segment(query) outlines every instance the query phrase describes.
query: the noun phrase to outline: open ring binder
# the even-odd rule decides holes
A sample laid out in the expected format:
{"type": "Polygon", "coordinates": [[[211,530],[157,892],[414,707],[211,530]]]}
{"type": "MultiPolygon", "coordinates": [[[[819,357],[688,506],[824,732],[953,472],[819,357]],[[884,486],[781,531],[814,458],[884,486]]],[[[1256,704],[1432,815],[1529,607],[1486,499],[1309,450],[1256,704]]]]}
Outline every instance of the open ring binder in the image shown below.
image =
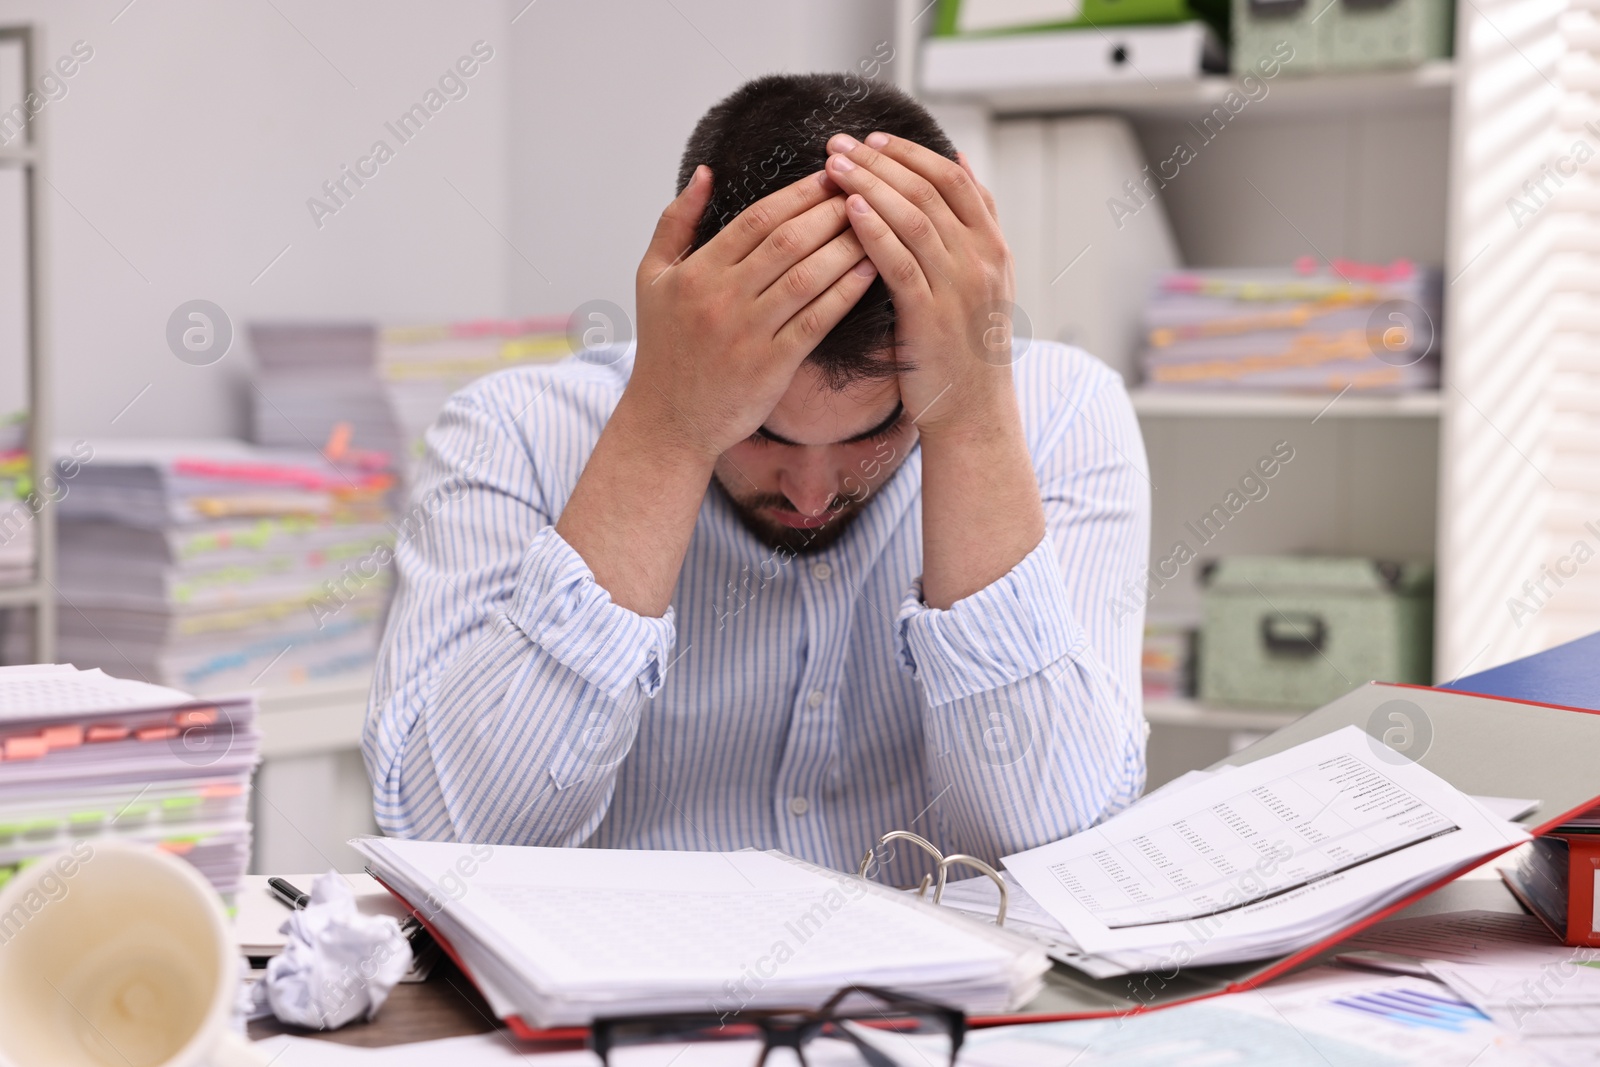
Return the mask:
{"type": "MultiPolygon", "coordinates": [[[[876,846],[865,853],[858,867],[858,876],[869,880],[877,849],[897,840],[907,841],[920,847],[931,856],[936,865],[937,883],[934,887],[933,904],[940,903],[950,867],[959,865],[975,869],[993,881],[999,889],[999,905],[994,925],[1003,926],[1008,906],[1008,888],[1000,875],[991,865],[974,856],[958,853],[945,857],[939,849],[926,839],[910,831],[894,830],[881,835],[876,846]]],[[[922,900],[934,878],[933,873],[924,876],[916,895],[922,900]]]]}

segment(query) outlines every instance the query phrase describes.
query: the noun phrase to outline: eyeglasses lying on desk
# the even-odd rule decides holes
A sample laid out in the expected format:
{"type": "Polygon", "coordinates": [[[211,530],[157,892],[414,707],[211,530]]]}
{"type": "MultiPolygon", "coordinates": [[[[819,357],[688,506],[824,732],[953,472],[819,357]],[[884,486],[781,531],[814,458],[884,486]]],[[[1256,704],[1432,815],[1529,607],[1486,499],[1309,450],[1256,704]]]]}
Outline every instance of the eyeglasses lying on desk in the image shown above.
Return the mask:
{"type": "Polygon", "coordinates": [[[595,1020],[592,1026],[592,1047],[607,1067],[626,1067],[626,1058],[612,1054],[623,1048],[705,1041],[761,1041],[759,1050],[752,1049],[751,1067],[952,1067],[966,1031],[963,1012],[866,985],[842,988],[816,1011],[763,1011],[646,1015],[595,1020]]]}

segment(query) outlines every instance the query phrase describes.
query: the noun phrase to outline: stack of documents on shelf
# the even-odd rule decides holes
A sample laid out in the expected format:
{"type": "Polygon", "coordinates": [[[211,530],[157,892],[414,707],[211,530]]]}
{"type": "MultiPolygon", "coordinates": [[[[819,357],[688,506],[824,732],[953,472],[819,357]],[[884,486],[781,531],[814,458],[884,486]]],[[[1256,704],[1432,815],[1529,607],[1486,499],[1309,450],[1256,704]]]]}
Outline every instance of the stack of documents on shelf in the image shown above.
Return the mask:
{"type": "Polygon", "coordinates": [[[485,374],[526,363],[556,361],[573,353],[565,318],[533,318],[380,328],[373,324],[254,323],[249,331],[259,370],[255,395],[255,440],[266,445],[302,447],[345,435],[356,450],[387,456],[408,480],[423,452],[423,436],[451,394],[485,374]]]}
{"type": "Polygon", "coordinates": [[[251,777],[261,747],[254,700],[246,696],[200,701],[185,692],[63,665],[0,667],[0,885],[26,860],[65,849],[91,849],[96,841],[114,838],[151,844],[189,860],[224,895],[236,891],[249,860],[251,833],[247,812],[251,777]]]}
{"type": "Polygon", "coordinates": [[[26,583],[32,578],[34,566],[34,513],[26,502],[32,492],[27,436],[28,422],[24,412],[0,418],[0,586],[26,583]]]}
{"type": "Polygon", "coordinates": [[[1037,995],[1049,962],[1029,941],[848,875],[824,870],[775,852],[679,852],[511,847],[361,838],[351,844],[368,859],[371,872],[418,910],[459,957],[497,1015],[535,1027],[581,1025],[603,1016],[688,1011],[720,1013],[763,1008],[817,1006],[846,984],[876,985],[979,1013],[1012,1010],[1037,995]]]}
{"type": "Polygon", "coordinates": [[[92,460],[77,465],[59,509],[60,658],[204,694],[357,675],[371,668],[392,575],[392,532],[384,499],[393,479],[385,472],[336,467],[311,450],[267,450],[229,440],[101,444],[92,460]]]}
{"type": "Polygon", "coordinates": [[[1163,389],[1232,389],[1337,392],[1344,390],[1389,393],[1438,387],[1441,275],[1404,261],[1381,267],[1336,261],[1325,271],[1306,263],[1292,270],[1219,270],[1170,272],[1159,277],[1145,313],[1146,342],[1140,358],[1146,386],[1163,389]]]}

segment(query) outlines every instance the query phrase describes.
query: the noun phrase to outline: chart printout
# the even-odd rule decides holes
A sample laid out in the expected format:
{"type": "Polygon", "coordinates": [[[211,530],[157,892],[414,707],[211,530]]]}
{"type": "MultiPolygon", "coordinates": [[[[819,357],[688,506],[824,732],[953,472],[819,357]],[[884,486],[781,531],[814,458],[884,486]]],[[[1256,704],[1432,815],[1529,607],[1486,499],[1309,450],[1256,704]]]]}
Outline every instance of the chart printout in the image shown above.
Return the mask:
{"type": "Polygon", "coordinates": [[[1109,930],[1188,920],[1213,915],[1284,893],[1423,841],[1459,830],[1455,822],[1397,784],[1382,769],[1349,752],[1314,761],[1169,822],[1121,836],[1108,835],[1103,848],[1050,865],[1048,869],[1079,904],[1109,930]]]}

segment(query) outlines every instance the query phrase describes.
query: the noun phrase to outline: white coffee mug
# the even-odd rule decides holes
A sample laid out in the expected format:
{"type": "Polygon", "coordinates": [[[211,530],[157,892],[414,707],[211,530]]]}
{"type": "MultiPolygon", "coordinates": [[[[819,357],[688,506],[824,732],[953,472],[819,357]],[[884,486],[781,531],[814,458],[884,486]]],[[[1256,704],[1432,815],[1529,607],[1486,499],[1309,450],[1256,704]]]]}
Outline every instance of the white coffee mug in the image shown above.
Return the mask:
{"type": "Polygon", "coordinates": [[[267,1062],[230,1024],[239,979],[238,951],[219,897],[205,878],[188,863],[153,848],[124,842],[79,840],[71,849],[42,859],[17,873],[0,893],[0,1067],[261,1067],[267,1062]]]}

